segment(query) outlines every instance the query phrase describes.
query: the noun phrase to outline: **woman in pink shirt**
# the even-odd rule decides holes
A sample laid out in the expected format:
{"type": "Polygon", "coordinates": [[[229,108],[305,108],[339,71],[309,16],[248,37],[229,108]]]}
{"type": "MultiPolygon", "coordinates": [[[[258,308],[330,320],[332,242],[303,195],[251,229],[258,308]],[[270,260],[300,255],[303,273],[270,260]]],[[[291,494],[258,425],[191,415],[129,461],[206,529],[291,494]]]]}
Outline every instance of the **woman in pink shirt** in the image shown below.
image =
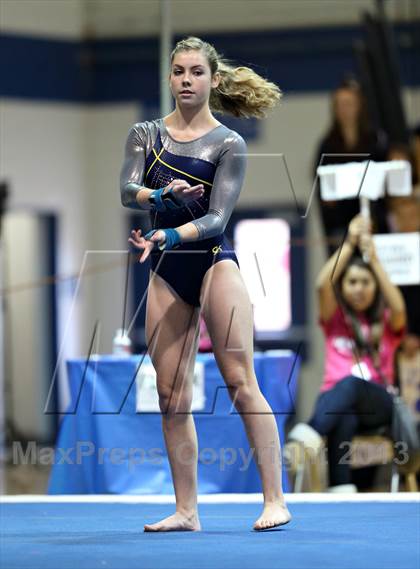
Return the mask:
{"type": "Polygon", "coordinates": [[[392,398],[390,394],[394,382],[393,371],[394,352],[401,341],[406,321],[405,305],[401,292],[392,284],[377,257],[368,225],[359,214],[350,223],[347,237],[343,245],[327,262],[319,274],[317,285],[319,304],[320,323],[325,335],[326,344],[324,381],[309,425],[299,425],[291,431],[290,438],[312,445],[320,444],[322,436],[327,436],[330,486],[333,491],[354,491],[355,487],[351,485],[351,474],[348,461],[344,459],[349,447],[344,442],[350,443],[354,435],[359,432],[390,425],[392,420],[392,398]]]}

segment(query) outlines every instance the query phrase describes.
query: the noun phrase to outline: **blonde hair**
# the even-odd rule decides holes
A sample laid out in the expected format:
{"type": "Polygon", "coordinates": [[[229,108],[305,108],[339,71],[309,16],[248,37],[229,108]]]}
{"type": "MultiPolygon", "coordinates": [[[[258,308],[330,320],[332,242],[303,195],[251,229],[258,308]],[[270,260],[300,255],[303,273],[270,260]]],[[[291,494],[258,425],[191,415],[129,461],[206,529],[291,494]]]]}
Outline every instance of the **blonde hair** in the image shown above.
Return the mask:
{"type": "Polygon", "coordinates": [[[277,105],[282,95],[281,91],[278,86],[262,77],[249,68],[243,66],[235,67],[220,55],[212,45],[196,37],[189,37],[178,42],[171,54],[171,64],[177,53],[192,50],[201,51],[208,61],[212,76],[217,72],[221,75],[219,86],[211,90],[209,103],[210,109],[214,112],[232,115],[236,117],[248,118],[253,117],[262,118],[267,116],[267,111],[277,105]]]}

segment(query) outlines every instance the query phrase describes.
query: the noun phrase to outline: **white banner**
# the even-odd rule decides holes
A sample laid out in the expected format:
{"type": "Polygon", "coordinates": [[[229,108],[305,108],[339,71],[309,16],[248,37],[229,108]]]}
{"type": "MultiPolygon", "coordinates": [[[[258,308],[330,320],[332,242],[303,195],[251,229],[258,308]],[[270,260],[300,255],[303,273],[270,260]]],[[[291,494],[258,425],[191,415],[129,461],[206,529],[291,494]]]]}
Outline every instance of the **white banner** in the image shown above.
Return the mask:
{"type": "Polygon", "coordinates": [[[406,161],[394,161],[382,162],[366,161],[364,162],[352,162],[341,164],[321,166],[317,167],[317,173],[320,179],[321,197],[323,201],[334,201],[354,198],[358,196],[364,196],[372,200],[376,200],[385,195],[385,188],[388,195],[400,196],[412,194],[411,164],[406,161]]]}
{"type": "Polygon", "coordinates": [[[393,283],[397,285],[409,285],[420,284],[420,232],[412,233],[377,234],[373,236],[374,242],[378,257],[385,270],[393,283]]]}
{"type": "MultiPolygon", "coordinates": [[[[160,412],[159,401],[156,382],[156,373],[152,363],[142,363],[136,377],[136,412],[160,412]]],[[[203,410],[205,406],[205,390],[204,363],[196,361],[194,370],[193,389],[192,411],[196,411],[203,410]]],[[[177,367],[174,366],[173,371],[175,375],[177,367]]]]}

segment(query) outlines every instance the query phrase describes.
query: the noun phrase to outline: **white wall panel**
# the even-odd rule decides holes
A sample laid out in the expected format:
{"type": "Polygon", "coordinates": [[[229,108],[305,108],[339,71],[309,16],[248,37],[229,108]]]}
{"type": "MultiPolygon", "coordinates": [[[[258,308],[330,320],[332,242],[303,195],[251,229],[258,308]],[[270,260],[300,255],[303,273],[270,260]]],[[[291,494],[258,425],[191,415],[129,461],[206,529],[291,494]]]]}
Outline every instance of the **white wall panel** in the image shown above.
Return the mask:
{"type": "MultiPolygon", "coordinates": [[[[190,0],[171,0],[171,18],[173,32],[195,35],[204,32],[222,32],[246,30],[260,30],[312,26],[339,25],[358,24],[362,10],[373,10],[375,6],[374,0],[282,0],[201,0],[194,2],[190,0]]],[[[98,37],[119,36],[147,36],[159,34],[159,2],[155,0],[89,0],[86,4],[86,24],[90,34],[98,37]]],[[[388,0],[385,4],[389,18],[406,20],[420,14],[420,8],[411,0],[388,0]]]]}
{"type": "Polygon", "coordinates": [[[0,0],[0,24],[2,32],[23,34],[33,36],[40,36],[44,38],[54,37],[64,39],[79,39],[83,31],[85,5],[84,0],[0,0]]]}

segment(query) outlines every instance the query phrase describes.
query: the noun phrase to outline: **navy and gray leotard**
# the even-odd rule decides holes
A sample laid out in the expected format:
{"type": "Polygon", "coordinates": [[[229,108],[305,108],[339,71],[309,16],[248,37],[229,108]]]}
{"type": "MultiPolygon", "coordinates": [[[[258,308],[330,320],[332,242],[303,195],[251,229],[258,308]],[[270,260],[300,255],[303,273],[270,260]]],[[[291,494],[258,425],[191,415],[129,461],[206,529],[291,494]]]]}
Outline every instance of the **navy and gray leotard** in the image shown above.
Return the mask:
{"type": "Polygon", "coordinates": [[[186,303],[198,306],[202,281],[207,270],[213,264],[224,259],[233,259],[239,266],[236,256],[223,233],[238,198],[244,179],[246,164],[246,144],[239,134],[223,125],[218,126],[200,138],[189,142],[176,141],[169,134],[163,119],[134,124],[129,133],[125,149],[125,159],[121,174],[121,201],[124,206],[139,209],[136,199],[137,189],[133,184],[152,189],[162,188],[175,179],[183,179],[192,186],[202,183],[205,191],[202,197],[178,209],[161,212],[150,210],[152,227],[156,229],[163,228],[175,228],[189,222],[196,224],[199,235],[199,241],[183,243],[174,251],[161,252],[157,250],[151,253],[151,268],[165,280],[186,303]]]}

